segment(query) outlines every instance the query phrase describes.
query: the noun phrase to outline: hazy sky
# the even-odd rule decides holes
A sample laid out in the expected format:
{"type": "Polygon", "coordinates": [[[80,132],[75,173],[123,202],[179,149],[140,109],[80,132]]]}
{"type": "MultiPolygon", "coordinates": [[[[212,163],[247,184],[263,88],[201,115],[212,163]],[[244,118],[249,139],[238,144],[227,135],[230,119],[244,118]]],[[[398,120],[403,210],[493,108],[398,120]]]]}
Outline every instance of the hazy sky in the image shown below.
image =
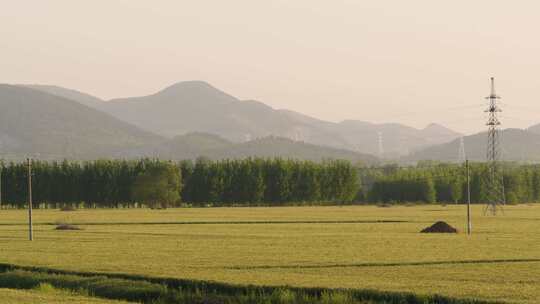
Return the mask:
{"type": "Polygon", "coordinates": [[[243,99],[257,99],[277,108],[287,108],[328,120],[356,119],[377,122],[402,122],[419,128],[434,121],[466,133],[484,130],[483,97],[489,93],[489,76],[496,76],[498,90],[504,101],[502,119],[504,127],[525,127],[539,122],[540,58],[540,1],[459,0],[449,1],[425,0],[392,1],[298,0],[196,0],[190,1],[84,0],[0,0],[0,82],[54,84],[80,90],[106,99],[150,94],[178,81],[204,80],[229,93],[243,99]]]}

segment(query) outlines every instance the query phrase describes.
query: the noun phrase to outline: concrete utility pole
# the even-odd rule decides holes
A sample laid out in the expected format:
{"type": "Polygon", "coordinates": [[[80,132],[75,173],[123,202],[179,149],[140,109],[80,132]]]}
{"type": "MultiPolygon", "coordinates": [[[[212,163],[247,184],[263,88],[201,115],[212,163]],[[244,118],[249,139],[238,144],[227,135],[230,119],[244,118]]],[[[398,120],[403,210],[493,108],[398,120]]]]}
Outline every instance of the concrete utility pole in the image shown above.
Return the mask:
{"type": "Polygon", "coordinates": [[[29,158],[27,159],[28,175],[28,208],[29,228],[29,240],[32,241],[33,239],[33,235],[32,214],[32,176],[31,159],[29,158]]]}
{"type": "Polygon", "coordinates": [[[470,172],[469,163],[468,159],[465,160],[466,168],[466,172],[467,192],[467,234],[471,235],[472,230],[471,215],[471,201],[470,182],[470,172]]]}

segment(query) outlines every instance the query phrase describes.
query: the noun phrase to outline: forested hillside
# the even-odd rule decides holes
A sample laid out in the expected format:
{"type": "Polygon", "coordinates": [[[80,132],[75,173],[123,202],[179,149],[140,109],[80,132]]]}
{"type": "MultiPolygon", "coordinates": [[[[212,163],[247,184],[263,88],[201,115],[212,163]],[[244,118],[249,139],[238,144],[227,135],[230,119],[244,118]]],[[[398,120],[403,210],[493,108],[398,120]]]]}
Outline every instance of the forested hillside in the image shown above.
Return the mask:
{"type": "Polygon", "coordinates": [[[137,147],[159,143],[163,138],[147,132],[104,113],[61,97],[21,86],[0,85],[0,158],[9,159],[22,159],[29,156],[41,159],[60,159],[64,158],[81,159],[93,159],[103,157],[109,157],[119,151],[137,147]]]}

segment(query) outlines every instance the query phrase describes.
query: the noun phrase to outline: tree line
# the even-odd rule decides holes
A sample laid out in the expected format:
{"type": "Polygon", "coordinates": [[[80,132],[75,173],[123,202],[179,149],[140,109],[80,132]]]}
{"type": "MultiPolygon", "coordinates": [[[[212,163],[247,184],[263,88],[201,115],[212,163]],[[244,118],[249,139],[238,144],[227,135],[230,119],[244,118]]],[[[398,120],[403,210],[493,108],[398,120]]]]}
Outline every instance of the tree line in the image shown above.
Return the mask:
{"type": "MultiPolygon", "coordinates": [[[[320,163],[305,161],[278,159],[249,159],[212,161],[204,159],[193,161],[172,162],[152,159],[133,160],[102,160],[82,162],[52,162],[32,161],[32,174],[33,201],[37,208],[61,208],[65,206],[74,206],[90,208],[103,207],[131,207],[142,206],[159,207],[176,206],[180,204],[205,205],[219,206],[226,205],[271,205],[329,203],[350,203],[355,199],[360,187],[357,176],[357,170],[347,161],[327,161],[320,163]]],[[[26,204],[28,195],[28,173],[26,163],[0,163],[2,184],[1,199],[3,207],[23,208],[26,204]]]]}
{"type": "MultiPolygon", "coordinates": [[[[215,161],[205,160],[173,162],[152,159],[130,160],[102,160],[83,162],[51,162],[33,161],[32,166],[32,180],[34,204],[39,208],[60,208],[66,206],[93,208],[100,207],[130,207],[143,206],[158,207],[177,206],[181,204],[200,206],[227,206],[236,205],[249,206],[264,205],[277,206],[296,204],[401,203],[411,202],[434,203],[459,203],[467,201],[467,189],[464,165],[421,163],[415,166],[400,167],[396,165],[388,165],[380,167],[366,167],[354,166],[346,161],[327,161],[320,163],[296,160],[247,158],[242,160],[227,160],[215,161]]],[[[503,173],[506,203],[540,202],[540,166],[505,163],[503,173]]],[[[23,208],[27,201],[27,167],[25,163],[0,163],[1,177],[1,202],[4,207],[23,208]]],[[[476,203],[486,203],[489,189],[487,177],[488,169],[484,163],[472,163],[470,167],[471,202],[476,203]]]]}
{"type": "MultiPolygon", "coordinates": [[[[370,182],[369,188],[360,194],[366,201],[388,203],[418,202],[429,203],[439,202],[444,203],[466,203],[467,195],[466,173],[464,165],[452,164],[446,164],[424,165],[421,163],[416,166],[401,168],[394,166],[374,169],[366,168],[361,176],[364,181],[370,182]]],[[[505,202],[513,203],[540,202],[540,165],[526,165],[511,163],[502,163],[502,176],[505,193],[505,202]]],[[[470,168],[470,190],[472,203],[484,203],[488,202],[489,180],[488,166],[484,163],[471,163],[470,168]]]]}

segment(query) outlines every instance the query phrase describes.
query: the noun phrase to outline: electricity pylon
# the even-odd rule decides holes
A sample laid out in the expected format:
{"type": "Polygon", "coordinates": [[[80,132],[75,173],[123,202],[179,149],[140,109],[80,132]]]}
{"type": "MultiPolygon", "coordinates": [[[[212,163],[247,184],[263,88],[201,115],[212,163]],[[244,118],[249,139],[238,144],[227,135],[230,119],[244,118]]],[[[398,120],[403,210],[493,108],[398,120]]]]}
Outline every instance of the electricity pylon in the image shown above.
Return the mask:
{"type": "Polygon", "coordinates": [[[502,111],[497,104],[497,100],[501,98],[496,95],[494,79],[492,76],[491,81],[491,94],[485,98],[489,100],[488,109],[484,112],[488,113],[488,120],[486,124],[488,127],[488,137],[486,158],[488,174],[486,175],[487,179],[487,204],[484,213],[489,212],[494,215],[500,210],[502,211],[502,207],[505,203],[505,198],[503,177],[502,168],[500,162],[500,127],[501,123],[498,118],[498,113],[502,111]]]}

